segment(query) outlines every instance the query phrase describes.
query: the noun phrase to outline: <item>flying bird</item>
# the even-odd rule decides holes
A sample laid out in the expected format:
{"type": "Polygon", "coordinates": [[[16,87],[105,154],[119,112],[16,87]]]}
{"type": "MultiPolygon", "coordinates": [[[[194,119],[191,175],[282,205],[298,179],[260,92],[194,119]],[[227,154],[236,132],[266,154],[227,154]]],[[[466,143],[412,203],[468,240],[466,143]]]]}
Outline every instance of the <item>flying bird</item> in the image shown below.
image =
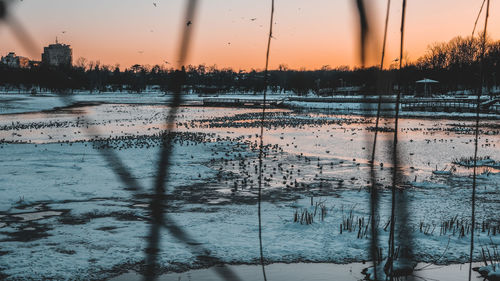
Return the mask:
{"type": "Polygon", "coordinates": [[[254,21],[258,18],[252,18],[249,20],[254,21]]]}
{"type": "Polygon", "coordinates": [[[189,20],[186,25],[189,27],[189,26],[193,23],[189,20]]]}
{"type": "Polygon", "coordinates": [[[164,60],[165,65],[166,64],[170,64],[168,61],[164,60]]]}
{"type": "Polygon", "coordinates": [[[157,3],[152,2],[154,3],[152,4],[156,7],[157,7],[157,3]]]}

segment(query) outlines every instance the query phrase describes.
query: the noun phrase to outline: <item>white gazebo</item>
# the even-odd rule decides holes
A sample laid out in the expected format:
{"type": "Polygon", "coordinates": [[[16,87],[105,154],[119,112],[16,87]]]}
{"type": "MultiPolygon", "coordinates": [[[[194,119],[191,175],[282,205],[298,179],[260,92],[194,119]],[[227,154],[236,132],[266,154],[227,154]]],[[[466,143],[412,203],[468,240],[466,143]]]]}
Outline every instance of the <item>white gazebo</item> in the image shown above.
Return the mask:
{"type": "Polygon", "coordinates": [[[424,79],[416,81],[417,84],[423,84],[424,88],[424,91],[423,96],[431,96],[432,93],[431,88],[432,84],[436,84],[439,83],[438,81],[426,78],[424,78],[424,79]]]}

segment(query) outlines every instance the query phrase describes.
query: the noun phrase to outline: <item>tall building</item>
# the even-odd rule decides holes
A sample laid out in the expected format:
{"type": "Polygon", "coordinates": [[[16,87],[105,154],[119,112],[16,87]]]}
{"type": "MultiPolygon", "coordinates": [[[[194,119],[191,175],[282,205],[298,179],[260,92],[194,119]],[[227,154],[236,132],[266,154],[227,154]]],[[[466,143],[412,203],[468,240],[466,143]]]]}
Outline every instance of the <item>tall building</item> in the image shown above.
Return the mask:
{"type": "Polygon", "coordinates": [[[8,67],[19,68],[25,68],[29,67],[29,59],[25,57],[17,56],[14,52],[10,52],[10,53],[3,57],[1,57],[0,62],[1,63],[8,66],[8,67]]]}
{"type": "Polygon", "coordinates": [[[56,38],[56,44],[51,44],[47,47],[44,47],[44,51],[42,55],[42,64],[54,66],[72,66],[72,50],[69,45],[59,43],[56,38]]]}

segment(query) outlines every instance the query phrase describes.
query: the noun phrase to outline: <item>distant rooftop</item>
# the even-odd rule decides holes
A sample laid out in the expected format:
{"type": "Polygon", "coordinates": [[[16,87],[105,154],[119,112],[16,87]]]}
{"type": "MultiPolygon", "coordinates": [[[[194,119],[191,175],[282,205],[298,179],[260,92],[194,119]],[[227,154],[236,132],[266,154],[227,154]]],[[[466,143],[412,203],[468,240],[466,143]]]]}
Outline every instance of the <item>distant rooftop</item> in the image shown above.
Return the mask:
{"type": "Polygon", "coordinates": [[[49,47],[62,46],[66,47],[67,46],[69,47],[70,45],[62,43],[59,43],[57,36],[54,44],[49,44],[49,47]]]}

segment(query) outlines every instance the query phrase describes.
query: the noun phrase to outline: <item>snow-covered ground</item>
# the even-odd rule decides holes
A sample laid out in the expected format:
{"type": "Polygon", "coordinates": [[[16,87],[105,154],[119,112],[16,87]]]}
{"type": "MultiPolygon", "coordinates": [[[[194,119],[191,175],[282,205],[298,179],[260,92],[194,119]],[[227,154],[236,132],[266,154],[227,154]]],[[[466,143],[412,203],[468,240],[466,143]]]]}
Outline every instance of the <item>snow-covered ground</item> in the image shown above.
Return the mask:
{"type": "MultiPolygon", "coordinates": [[[[142,268],[149,229],[149,194],[155,178],[159,144],[158,135],[164,127],[166,108],[161,103],[139,98],[134,103],[115,97],[101,101],[113,104],[89,105],[56,112],[3,115],[0,121],[0,233],[0,277],[7,280],[26,279],[101,279],[142,268]],[[103,155],[107,151],[105,147],[111,147],[129,169],[141,190],[134,191],[117,177],[103,155]],[[97,132],[104,135],[97,142],[97,132]]],[[[269,110],[264,142],[269,145],[264,163],[264,187],[262,211],[264,254],[266,262],[360,262],[368,260],[369,234],[364,230],[369,220],[369,152],[373,122],[372,118],[310,113],[298,113],[288,110],[269,110]],[[294,213],[315,213],[312,224],[294,222],[294,213]],[[319,215],[322,208],[326,211],[323,218],[319,215]]],[[[256,149],[260,109],[182,107],[179,113],[170,180],[167,184],[168,199],[165,207],[170,219],[189,233],[197,242],[186,246],[163,229],[160,262],[164,270],[183,270],[211,265],[197,245],[209,250],[210,254],[228,263],[258,263],[259,256],[256,200],[258,153],[256,149]]],[[[457,166],[452,174],[434,174],[434,170],[450,169],[453,161],[473,154],[473,121],[414,119],[406,118],[400,124],[402,170],[405,176],[404,183],[410,217],[408,223],[412,237],[413,252],[417,261],[442,264],[467,262],[469,249],[471,169],[457,166]]],[[[500,243],[499,204],[500,172],[494,168],[479,168],[477,198],[476,261],[482,260],[481,249],[494,249],[500,243]]],[[[380,247],[387,248],[390,192],[382,187],[390,186],[390,130],[392,120],[383,118],[377,155],[377,172],[380,185],[380,214],[378,218],[380,247]]],[[[482,122],[479,155],[499,161],[499,129],[494,122],[482,122]]],[[[22,111],[36,111],[36,99],[17,107],[22,111]]],[[[12,110],[11,101],[2,110],[12,110]]],[[[96,100],[82,96],[81,101],[96,100]]],[[[55,106],[48,102],[43,107],[55,106]]]]}

